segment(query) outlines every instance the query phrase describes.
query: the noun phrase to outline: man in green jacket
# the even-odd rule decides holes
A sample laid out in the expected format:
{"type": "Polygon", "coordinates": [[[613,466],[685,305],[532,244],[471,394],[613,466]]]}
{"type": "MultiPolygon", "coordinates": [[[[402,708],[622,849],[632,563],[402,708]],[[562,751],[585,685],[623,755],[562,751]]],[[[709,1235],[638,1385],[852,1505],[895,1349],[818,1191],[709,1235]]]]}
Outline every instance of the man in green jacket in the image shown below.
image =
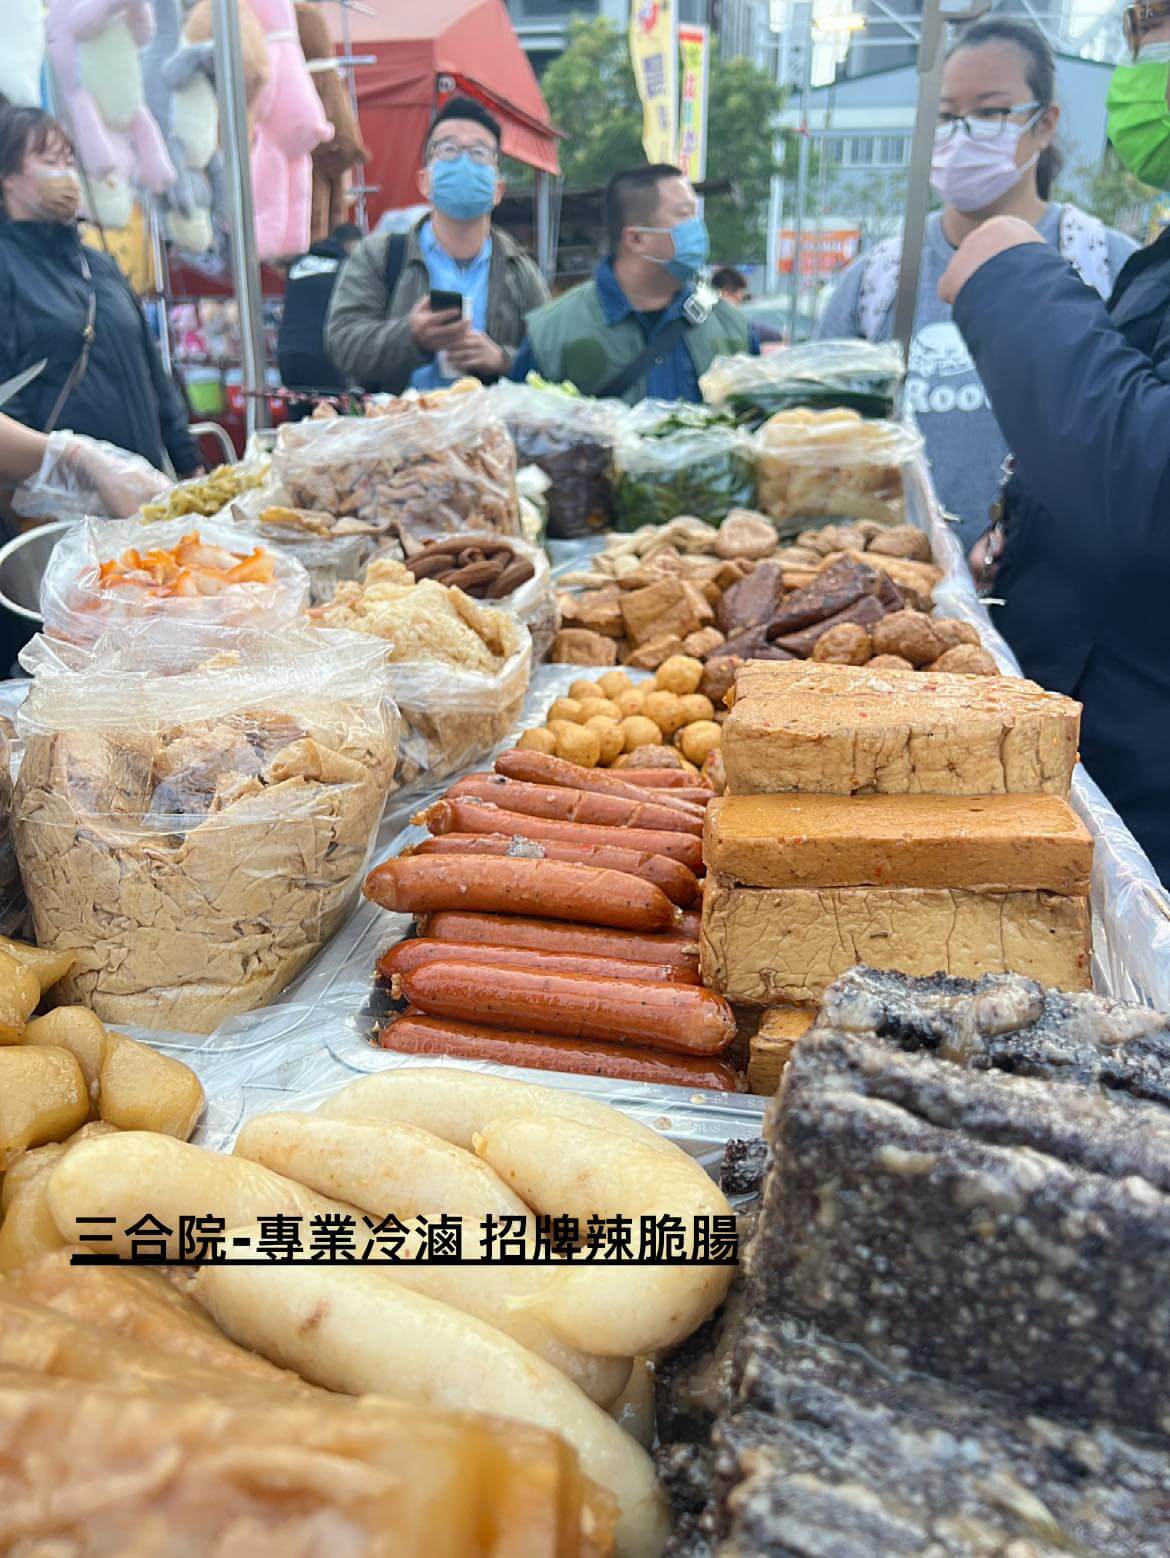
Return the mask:
{"type": "Polygon", "coordinates": [[[453,98],[438,112],[428,137],[417,182],[433,209],[406,235],[376,234],[365,240],[342,269],[333,292],[326,327],[326,345],[330,358],[347,381],[370,391],[437,388],[467,374],[490,382],[506,374],[523,335],[525,315],[549,299],[546,284],[531,259],[491,220],[505,187],[499,168],[501,126],[489,112],[471,98],[453,98]],[[432,310],[429,299],[436,290],[460,295],[462,307],[432,310]]]}
{"type": "Polygon", "coordinates": [[[699,378],[716,356],[759,351],[752,328],[737,310],[696,279],[708,260],[708,237],[693,188],[677,167],[655,163],[615,174],[605,190],[604,209],[610,253],[598,266],[593,279],[527,316],[527,338],[508,375],[521,381],[531,370],[554,382],[569,380],[584,394],[621,397],[632,404],[645,397],[699,402],[699,378]]]}

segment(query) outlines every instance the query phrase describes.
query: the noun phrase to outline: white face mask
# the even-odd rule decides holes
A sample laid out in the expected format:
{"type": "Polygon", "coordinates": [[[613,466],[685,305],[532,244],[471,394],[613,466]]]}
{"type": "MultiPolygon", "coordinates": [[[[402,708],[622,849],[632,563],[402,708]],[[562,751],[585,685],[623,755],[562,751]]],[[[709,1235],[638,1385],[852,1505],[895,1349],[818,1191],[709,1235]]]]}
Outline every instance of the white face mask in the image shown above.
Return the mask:
{"type": "Polygon", "coordinates": [[[1141,46],[1138,58],[1140,63],[1165,63],[1170,61],[1170,39],[1141,46]]]}
{"type": "Polygon", "coordinates": [[[1005,122],[994,139],[978,140],[968,135],[962,126],[947,138],[937,137],[932,160],[931,185],[947,204],[964,213],[980,211],[994,204],[1012,189],[1039,158],[1039,152],[1023,165],[1016,165],[1016,155],[1020,139],[1037,121],[1044,111],[1040,110],[1026,125],[1005,122]]]}

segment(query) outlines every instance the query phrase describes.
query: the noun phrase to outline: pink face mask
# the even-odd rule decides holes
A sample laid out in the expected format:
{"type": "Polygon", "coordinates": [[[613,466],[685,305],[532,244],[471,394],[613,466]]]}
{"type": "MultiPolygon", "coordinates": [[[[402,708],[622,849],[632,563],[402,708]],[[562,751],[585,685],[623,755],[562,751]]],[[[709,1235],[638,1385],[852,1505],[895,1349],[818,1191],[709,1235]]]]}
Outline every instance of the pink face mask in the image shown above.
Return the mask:
{"type": "Polygon", "coordinates": [[[1038,160],[1039,152],[1023,165],[1017,165],[1016,156],[1020,137],[1035,124],[1043,109],[1024,125],[1004,122],[992,139],[973,138],[962,124],[952,133],[937,135],[932,160],[931,185],[945,202],[960,212],[969,213],[986,209],[1006,195],[1038,160]]]}
{"type": "Polygon", "coordinates": [[[13,196],[40,221],[67,223],[75,219],[80,205],[81,190],[79,176],[74,169],[46,164],[30,157],[21,172],[6,182],[13,196]]]}

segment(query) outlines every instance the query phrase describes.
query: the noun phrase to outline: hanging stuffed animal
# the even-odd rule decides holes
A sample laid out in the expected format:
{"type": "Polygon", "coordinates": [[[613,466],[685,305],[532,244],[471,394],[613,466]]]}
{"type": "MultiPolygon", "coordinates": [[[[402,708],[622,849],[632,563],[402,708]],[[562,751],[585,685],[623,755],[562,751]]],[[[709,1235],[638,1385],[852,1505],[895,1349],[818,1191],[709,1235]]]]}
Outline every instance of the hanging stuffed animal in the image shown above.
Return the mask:
{"type": "Polygon", "coordinates": [[[160,199],[163,212],[175,212],[188,222],[194,214],[195,196],[184,149],[175,132],[173,95],[165,71],[166,64],[179,50],[181,31],[181,0],[153,0],[154,37],[140,55],[144,80],[147,105],[163,135],[169,156],[176,171],[174,182],[160,199]]]}
{"type": "Polygon", "coordinates": [[[0,94],[13,106],[39,106],[41,99],[41,78],[45,49],[43,0],[0,0],[0,94]]]}
{"type": "Polygon", "coordinates": [[[151,42],[154,18],[146,0],[50,0],[46,32],[59,106],[71,129],[77,153],[95,198],[92,215],[105,225],[122,228],[130,219],[135,183],[159,195],[172,185],[176,175],[159,128],[146,105],[139,51],[151,42]]]}
{"type": "Polygon", "coordinates": [[[326,118],[306,65],[297,34],[293,0],[249,0],[264,33],[270,68],[269,80],[257,106],[256,129],[251,161],[258,252],[261,259],[273,259],[302,253],[309,247],[313,148],[333,138],[333,127],[326,118]]]}
{"type": "Polygon", "coordinates": [[[326,117],[334,127],[334,138],[313,150],[311,238],[314,243],[325,238],[339,225],[348,219],[352,196],[350,192],[351,175],[370,160],[372,154],[362,141],[359,127],[348,93],[336,68],[331,62],[335,57],[328,26],[319,9],[305,0],[297,0],[296,15],[300,43],[326,117]]]}
{"type": "MultiPolygon", "coordinates": [[[[194,205],[189,217],[173,208],[167,218],[168,234],[181,249],[194,254],[208,253],[215,247],[215,221],[225,232],[230,222],[223,152],[219,143],[219,116],[216,90],[211,0],[198,0],[184,21],[179,46],[161,68],[172,99],[171,122],[174,140],[191,181],[194,205]]],[[[262,31],[251,11],[244,5],[238,12],[246,103],[250,113],[268,79],[268,62],[262,31]]]]}

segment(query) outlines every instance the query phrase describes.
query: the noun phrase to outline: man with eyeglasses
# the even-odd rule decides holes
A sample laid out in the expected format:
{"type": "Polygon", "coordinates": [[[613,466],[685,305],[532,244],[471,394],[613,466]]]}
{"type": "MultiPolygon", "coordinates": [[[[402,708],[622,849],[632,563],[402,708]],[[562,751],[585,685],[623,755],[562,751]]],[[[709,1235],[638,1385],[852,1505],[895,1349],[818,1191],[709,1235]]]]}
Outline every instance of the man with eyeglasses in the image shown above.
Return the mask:
{"type": "MultiPolygon", "coordinates": [[[[1166,622],[1170,585],[1170,228],[1128,261],[1106,306],[1087,290],[1031,226],[1015,217],[998,217],[977,228],[960,245],[939,286],[975,361],[1014,459],[1014,472],[1004,490],[998,522],[982,541],[976,562],[1004,603],[995,616],[1028,675],[1083,702],[1081,758],[1170,885],[1170,659],[1166,622]]],[[[1114,72],[1108,98],[1109,137],[1122,163],[1145,181],[1170,189],[1170,0],[1151,0],[1126,9],[1125,27],[1132,58],[1114,72]]]]}
{"type": "Polygon", "coordinates": [[[535,264],[491,219],[505,189],[500,170],[501,129],[497,120],[476,101],[461,97],[447,101],[432,123],[418,177],[420,191],[433,209],[407,234],[377,234],[365,240],[344,268],[334,291],[326,328],[328,354],[347,380],[367,390],[435,389],[467,375],[491,382],[507,373],[524,333],[524,316],[548,300],[548,290],[535,264]]]}

